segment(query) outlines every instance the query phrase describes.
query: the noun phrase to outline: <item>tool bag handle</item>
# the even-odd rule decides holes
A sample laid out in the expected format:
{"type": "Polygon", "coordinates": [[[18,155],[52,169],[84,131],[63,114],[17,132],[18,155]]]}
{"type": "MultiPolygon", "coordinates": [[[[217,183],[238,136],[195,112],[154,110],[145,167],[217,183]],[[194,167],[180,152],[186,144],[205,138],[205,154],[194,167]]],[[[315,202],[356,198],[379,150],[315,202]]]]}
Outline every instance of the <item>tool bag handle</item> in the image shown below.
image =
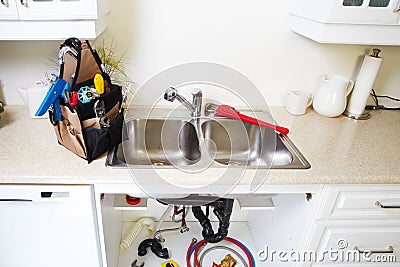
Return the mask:
{"type": "Polygon", "coordinates": [[[90,44],[87,40],[82,41],[76,38],[67,38],[60,46],[60,52],[59,56],[60,66],[60,77],[72,85],[72,91],[78,91],[83,83],[93,84],[93,78],[97,73],[101,74],[105,82],[105,91],[109,93],[109,85],[111,85],[111,80],[108,74],[103,69],[102,62],[97,52],[90,44]]]}

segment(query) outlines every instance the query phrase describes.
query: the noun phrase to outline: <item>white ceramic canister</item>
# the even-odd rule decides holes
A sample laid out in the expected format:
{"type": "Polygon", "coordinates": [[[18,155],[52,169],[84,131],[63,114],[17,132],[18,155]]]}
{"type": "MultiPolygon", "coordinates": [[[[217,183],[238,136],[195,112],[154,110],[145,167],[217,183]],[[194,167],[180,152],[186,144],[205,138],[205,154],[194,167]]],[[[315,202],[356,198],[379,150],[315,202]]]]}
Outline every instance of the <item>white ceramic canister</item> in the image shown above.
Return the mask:
{"type": "Polygon", "coordinates": [[[32,119],[33,118],[48,118],[48,114],[47,112],[42,116],[35,116],[35,114],[42,102],[46,94],[49,89],[49,85],[47,85],[40,81],[36,81],[31,87],[27,88],[19,88],[18,90],[25,103],[28,105],[29,113],[32,119]]]}

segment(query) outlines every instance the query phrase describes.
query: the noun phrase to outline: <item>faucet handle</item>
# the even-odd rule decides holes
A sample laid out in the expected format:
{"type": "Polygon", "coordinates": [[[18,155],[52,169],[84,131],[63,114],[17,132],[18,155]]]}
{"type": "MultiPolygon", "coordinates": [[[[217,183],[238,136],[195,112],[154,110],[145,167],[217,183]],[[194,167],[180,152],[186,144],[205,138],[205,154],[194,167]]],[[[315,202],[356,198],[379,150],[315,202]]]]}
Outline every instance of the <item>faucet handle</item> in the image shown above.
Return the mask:
{"type": "Polygon", "coordinates": [[[198,98],[202,98],[202,91],[199,89],[195,89],[193,93],[192,92],[193,100],[196,96],[198,98]]]}
{"type": "Polygon", "coordinates": [[[192,97],[193,108],[194,106],[194,111],[192,115],[196,117],[202,116],[201,115],[202,97],[202,91],[198,89],[196,90],[199,90],[195,93],[192,93],[193,99],[192,97]]]}

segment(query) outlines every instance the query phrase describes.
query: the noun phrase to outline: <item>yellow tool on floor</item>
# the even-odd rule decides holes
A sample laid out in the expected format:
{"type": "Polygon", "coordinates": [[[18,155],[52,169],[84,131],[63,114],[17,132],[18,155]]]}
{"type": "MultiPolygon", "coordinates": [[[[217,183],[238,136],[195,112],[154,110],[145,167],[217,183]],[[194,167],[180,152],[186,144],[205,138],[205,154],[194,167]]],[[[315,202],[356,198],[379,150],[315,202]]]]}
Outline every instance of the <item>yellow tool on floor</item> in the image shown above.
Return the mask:
{"type": "Polygon", "coordinates": [[[163,263],[162,263],[161,267],[179,267],[179,265],[175,262],[173,260],[169,260],[167,261],[163,263]]]}

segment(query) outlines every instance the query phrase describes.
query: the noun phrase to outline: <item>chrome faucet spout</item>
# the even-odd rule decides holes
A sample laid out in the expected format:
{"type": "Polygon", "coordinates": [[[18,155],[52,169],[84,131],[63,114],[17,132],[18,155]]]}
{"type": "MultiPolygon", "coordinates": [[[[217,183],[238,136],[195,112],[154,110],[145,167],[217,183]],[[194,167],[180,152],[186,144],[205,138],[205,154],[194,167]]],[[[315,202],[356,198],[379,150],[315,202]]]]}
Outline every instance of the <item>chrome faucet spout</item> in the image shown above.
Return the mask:
{"type": "Polygon", "coordinates": [[[196,93],[192,94],[193,96],[192,103],[191,103],[181,95],[178,92],[175,88],[171,87],[165,91],[164,95],[164,99],[168,101],[172,102],[176,99],[177,100],[182,104],[189,110],[192,117],[200,117],[201,113],[202,97],[202,93],[200,90],[196,93]]]}

